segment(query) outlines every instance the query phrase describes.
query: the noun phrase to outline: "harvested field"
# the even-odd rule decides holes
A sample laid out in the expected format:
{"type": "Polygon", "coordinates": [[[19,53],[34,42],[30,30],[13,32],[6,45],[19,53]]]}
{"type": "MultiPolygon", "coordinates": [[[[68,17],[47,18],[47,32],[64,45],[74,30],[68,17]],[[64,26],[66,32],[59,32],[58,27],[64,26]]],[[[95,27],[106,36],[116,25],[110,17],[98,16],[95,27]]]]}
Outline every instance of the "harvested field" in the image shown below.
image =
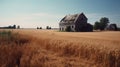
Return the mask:
{"type": "MultiPolygon", "coordinates": [[[[20,29],[22,30],[11,30],[11,32],[7,32],[7,34],[3,35],[3,33],[1,34],[0,41],[0,67],[41,67],[120,67],[120,32],[109,31],[99,32],[60,32],[53,30],[24,30],[20,29]]],[[[0,32],[3,32],[1,29],[0,32]]],[[[6,31],[8,31],[7,29],[6,31]]]]}

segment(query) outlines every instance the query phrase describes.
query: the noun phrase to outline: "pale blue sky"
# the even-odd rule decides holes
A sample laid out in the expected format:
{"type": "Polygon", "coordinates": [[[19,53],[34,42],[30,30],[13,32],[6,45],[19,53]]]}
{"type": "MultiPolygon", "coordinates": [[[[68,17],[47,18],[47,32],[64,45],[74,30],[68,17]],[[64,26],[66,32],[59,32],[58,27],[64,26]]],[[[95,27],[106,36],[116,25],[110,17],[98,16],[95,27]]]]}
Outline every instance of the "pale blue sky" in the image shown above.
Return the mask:
{"type": "Polygon", "coordinates": [[[16,24],[16,25],[20,25],[21,27],[32,28],[36,28],[37,26],[42,27],[50,26],[55,27],[59,27],[59,25],[58,24],[62,17],[63,18],[65,15],[70,14],[74,14],[84,12],[85,14],[88,18],[88,23],[94,24],[95,21],[100,21],[98,20],[102,17],[108,17],[111,23],[116,23],[120,28],[120,0],[0,0],[0,26],[6,26],[16,24]]]}

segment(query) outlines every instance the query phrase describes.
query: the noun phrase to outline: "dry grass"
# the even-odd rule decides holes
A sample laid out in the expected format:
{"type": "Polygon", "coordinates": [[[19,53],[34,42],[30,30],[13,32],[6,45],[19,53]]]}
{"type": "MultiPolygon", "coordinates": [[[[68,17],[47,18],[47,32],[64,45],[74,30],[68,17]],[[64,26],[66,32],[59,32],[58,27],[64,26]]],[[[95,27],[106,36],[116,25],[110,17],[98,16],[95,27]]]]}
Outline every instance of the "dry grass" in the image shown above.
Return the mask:
{"type": "Polygon", "coordinates": [[[25,37],[24,35],[20,35],[17,33],[12,33],[11,31],[7,31],[3,30],[4,31],[0,31],[0,67],[13,67],[21,65],[20,64],[20,60],[23,53],[23,45],[25,45],[31,41],[29,38],[30,37],[25,37]]]}
{"type": "Polygon", "coordinates": [[[13,30],[14,33],[8,32],[6,32],[11,34],[7,35],[0,37],[0,67],[17,67],[15,66],[24,67],[120,67],[120,32],[84,32],[80,33],[70,32],[69,33],[65,32],[58,32],[51,30],[52,31],[44,30],[13,30]],[[16,34],[17,33],[19,34],[16,34]]]}

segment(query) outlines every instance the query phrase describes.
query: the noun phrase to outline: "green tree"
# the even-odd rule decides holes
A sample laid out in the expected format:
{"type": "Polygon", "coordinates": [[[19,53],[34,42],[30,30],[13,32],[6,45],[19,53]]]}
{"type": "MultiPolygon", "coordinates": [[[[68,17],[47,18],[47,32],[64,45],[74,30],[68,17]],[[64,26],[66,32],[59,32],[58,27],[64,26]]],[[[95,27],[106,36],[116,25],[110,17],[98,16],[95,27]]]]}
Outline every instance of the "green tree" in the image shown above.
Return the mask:
{"type": "Polygon", "coordinates": [[[16,29],[16,25],[13,25],[13,29],[16,29]]]}
{"type": "Polygon", "coordinates": [[[39,28],[42,29],[42,27],[39,28]]]}
{"type": "Polygon", "coordinates": [[[96,30],[101,29],[99,30],[104,30],[108,24],[109,23],[109,19],[105,17],[104,17],[100,19],[100,22],[96,21],[94,25],[94,29],[96,30]]]}
{"type": "Polygon", "coordinates": [[[49,26],[46,26],[46,29],[49,29],[49,26]]]}
{"type": "Polygon", "coordinates": [[[100,22],[96,21],[94,25],[94,29],[96,30],[100,29],[100,22]]]}
{"type": "Polygon", "coordinates": [[[39,27],[36,28],[39,29],[39,27]]]}
{"type": "Polygon", "coordinates": [[[46,29],[53,29],[51,27],[47,26],[46,25],[46,29]]]}
{"type": "Polygon", "coordinates": [[[20,29],[20,26],[18,24],[17,29],[20,29]]]}
{"type": "Polygon", "coordinates": [[[108,24],[109,23],[109,19],[106,17],[104,17],[100,19],[100,30],[104,30],[108,24]]]}

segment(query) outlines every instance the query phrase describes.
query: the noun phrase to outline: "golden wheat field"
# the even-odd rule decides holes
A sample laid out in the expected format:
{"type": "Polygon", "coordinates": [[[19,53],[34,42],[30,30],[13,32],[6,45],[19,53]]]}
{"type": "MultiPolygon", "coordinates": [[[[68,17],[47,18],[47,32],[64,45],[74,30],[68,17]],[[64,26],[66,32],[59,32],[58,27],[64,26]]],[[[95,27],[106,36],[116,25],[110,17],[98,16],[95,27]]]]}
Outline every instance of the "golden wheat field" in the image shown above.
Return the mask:
{"type": "Polygon", "coordinates": [[[17,29],[15,30],[0,30],[0,67],[120,67],[120,32],[118,31],[116,32],[112,31],[94,32],[61,32],[54,30],[28,30],[17,29]]]}

